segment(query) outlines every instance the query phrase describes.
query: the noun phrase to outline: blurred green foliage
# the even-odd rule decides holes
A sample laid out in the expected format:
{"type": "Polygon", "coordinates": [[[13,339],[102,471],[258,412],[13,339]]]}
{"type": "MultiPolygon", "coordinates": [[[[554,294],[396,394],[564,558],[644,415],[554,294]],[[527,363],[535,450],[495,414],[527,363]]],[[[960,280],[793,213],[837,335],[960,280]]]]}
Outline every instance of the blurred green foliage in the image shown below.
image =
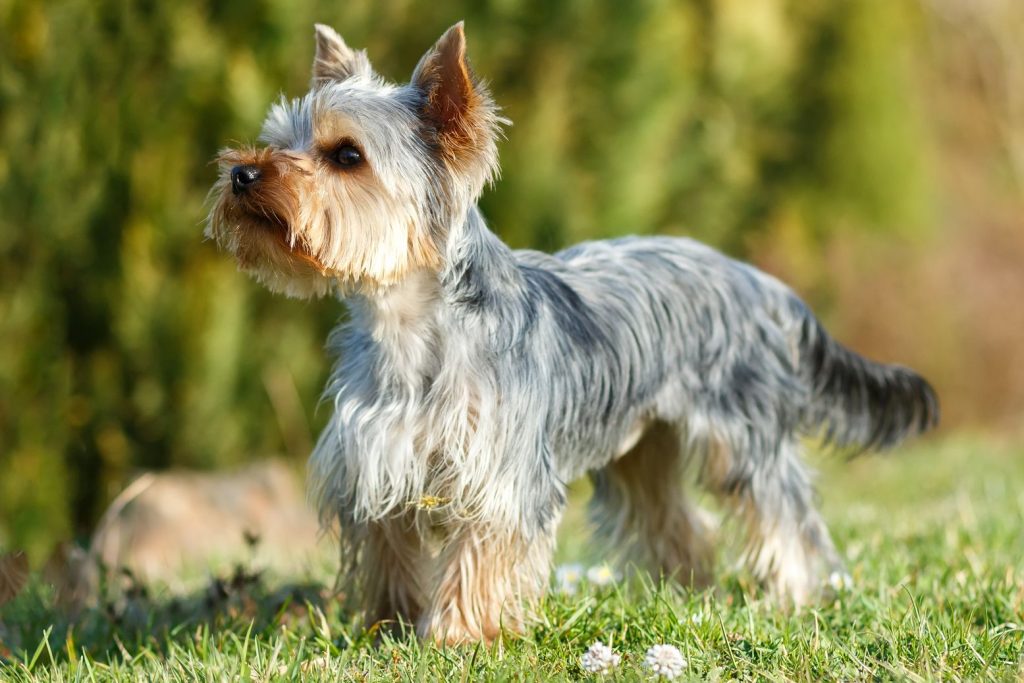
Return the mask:
{"type": "Polygon", "coordinates": [[[502,147],[503,177],[482,201],[493,227],[513,245],[554,249],[582,239],[628,233],[688,233],[742,256],[761,235],[779,233],[807,250],[836,230],[913,232],[926,223],[929,181],[922,160],[925,148],[908,46],[918,38],[913,4],[884,0],[723,0],[603,2],[527,0],[455,1],[177,0],[0,0],[0,448],[0,545],[24,546],[38,560],[56,539],[86,532],[104,505],[137,467],[216,466],[281,451],[301,459],[326,414],[315,406],[328,365],[321,348],[328,329],[345,313],[336,301],[301,303],[270,297],[201,237],[214,153],[231,142],[255,138],[267,105],[280,93],[299,95],[308,81],[314,21],[332,23],[353,46],[366,47],[379,71],[394,80],[405,80],[421,53],[454,21],[465,17],[472,61],[514,123],[502,147]]]}

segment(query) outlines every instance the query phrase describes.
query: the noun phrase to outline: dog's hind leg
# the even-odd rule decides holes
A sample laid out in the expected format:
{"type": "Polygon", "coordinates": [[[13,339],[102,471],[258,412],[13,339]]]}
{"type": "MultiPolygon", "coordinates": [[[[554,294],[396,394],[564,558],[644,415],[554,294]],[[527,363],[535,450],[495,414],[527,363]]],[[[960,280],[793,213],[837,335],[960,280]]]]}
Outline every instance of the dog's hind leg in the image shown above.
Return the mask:
{"type": "Polygon", "coordinates": [[[671,425],[657,421],[648,427],[642,436],[626,453],[592,476],[595,488],[591,504],[591,516],[606,546],[628,562],[641,563],[656,578],[660,575],[697,588],[707,585],[711,580],[714,558],[707,525],[700,511],[688,501],[683,485],[684,455],[679,434],[671,425]]]}
{"type": "Polygon", "coordinates": [[[724,444],[709,449],[702,473],[702,480],[737,516],[745,528],[747,536],[742,559],[759,580],[763,581],[776,598],[799,606],[807,603],[820,593],[826,578],[832,572],[844,573],[842,562],[834,546],[825,523],[815,506],[812,476],[802,459],[798,445],[794,441],[783,440],[776,452],[760,460],[738,460],[724,444]]]}

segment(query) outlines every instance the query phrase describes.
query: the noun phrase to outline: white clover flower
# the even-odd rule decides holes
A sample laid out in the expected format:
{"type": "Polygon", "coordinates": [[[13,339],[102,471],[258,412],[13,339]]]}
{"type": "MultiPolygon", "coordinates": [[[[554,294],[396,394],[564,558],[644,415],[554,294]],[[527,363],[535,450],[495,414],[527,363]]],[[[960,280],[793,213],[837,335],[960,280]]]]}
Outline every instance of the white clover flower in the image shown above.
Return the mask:
{"type": "Polygon", "coordinates": [[[609,585],[617,581],[619,577],[612,567],[607,563],[603,563],[591,567],[587,570],[586,575],[587,581],[592,585],[601,587],[609,585]]]}
{"type": "Polygon", "coordinates": [[[829,585],[836,591],[842,591],[849,590],[853,585],[853,581],[851,576],[845,572],[835,571],[829,575],[828,580],[829,585]]]}
{"type": "Polygon", "coordinates": [[[616,653],[608,646],[597,640],[582,656],[580,663],[582,669],[588,673],[604,675],[609,673],[619,665],[621,659],[620,655],[616,653]]]}
{"type": "Polygon", "coordinates": [[[555,579],[556,589],[560,592],[567,595],[574,595],[583,576],[584,571],[582,565],[578,564],[567,564],[557,567],[555,574],[555,579]]]}
{"type": "Polygon", "coordinates": [[[644,664],[655,675],[670,680],[674,679],[681,675],[687,664],[678,648],[672,645],[661,644],[651,647],[646,653],[644,664]]]}

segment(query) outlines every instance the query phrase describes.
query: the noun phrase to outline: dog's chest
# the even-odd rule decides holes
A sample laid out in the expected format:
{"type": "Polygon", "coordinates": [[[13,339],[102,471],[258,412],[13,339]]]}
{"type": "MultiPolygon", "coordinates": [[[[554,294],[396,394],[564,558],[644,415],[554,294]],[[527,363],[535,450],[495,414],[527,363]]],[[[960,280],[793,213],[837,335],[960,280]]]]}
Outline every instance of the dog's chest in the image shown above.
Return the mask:
{"type": "Polygon", "coordinates": [[[380,374],[350,375],[336,398],[337,414],[346,478],[361,507],[380,513],[385,506],[394,513],[415,511],[432,520],[449,514],[469,515],[493,466],[494,449],[485,444],[488,440],[481,422],[480,393],[472,381],[455,372],[455,367],[440,367],[435,373],[409,374],[399,380],[393,375],[382,378],[380,374]]]}

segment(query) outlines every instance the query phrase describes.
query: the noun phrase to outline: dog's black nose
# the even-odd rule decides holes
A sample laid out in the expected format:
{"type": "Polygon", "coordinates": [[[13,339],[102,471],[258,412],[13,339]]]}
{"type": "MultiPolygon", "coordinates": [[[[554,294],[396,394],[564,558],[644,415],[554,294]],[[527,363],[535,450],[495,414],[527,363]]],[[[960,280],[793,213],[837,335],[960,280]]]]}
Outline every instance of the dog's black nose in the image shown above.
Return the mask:
{"type": "Polygon", "coordinates": [[[232,168],[231,173],[232,188],[235,195],[243,193],[252,188],[259,180],[261,176],[261,172],[258,167],[251,165],[240,165],[232,168]]]}

